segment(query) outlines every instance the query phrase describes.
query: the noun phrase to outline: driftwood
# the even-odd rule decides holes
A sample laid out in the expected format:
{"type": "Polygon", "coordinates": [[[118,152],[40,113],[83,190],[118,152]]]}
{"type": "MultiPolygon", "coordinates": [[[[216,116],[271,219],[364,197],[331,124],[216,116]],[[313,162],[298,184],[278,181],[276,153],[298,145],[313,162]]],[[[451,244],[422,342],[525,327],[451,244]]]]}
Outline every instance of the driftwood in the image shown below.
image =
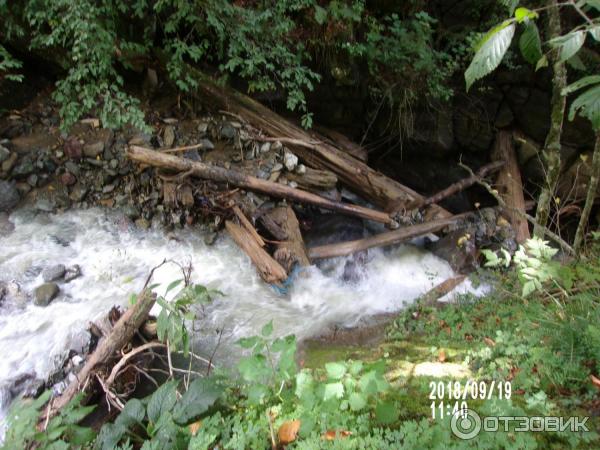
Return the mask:
{"type": "Polygon", "coordinates": [[[226,221],[225,225],[228,232],[231,237],[236,243],[249,257],[258,270],[259,274],[264,281],[271,284],[284,281],[287,277],[287,273],[283,267],[264,250],[254,238],[252,234],[244,228],[230,221],[226,221]]]}
{"type": "Polygon", "coordinates": [[[503,161],[505,164],[499,173],[496,182],[500,196],[508,208],[503,211],[515,231],[516,235],[516,241],[523,244],[530,236],[527,220],[524,216],[526,209],[521,176],[512,136],[510,132],[501,130],[497,134],[496,139],[492,153],[492,159],[498,161],[503,161]]]}
{"type": "Polygon", "coordinates": [[[107,336],[101,340],[96,349],[92,354],[82,369],[77,375],[76,379],[72,381],[62,394],[53,401],[49,406],[48,414],[53,415],[68,404],[71,400],[89,384],[89,379],[97,369],[106,364],[114,357],[117,352],[129,342],[146,319],[156,300],[156,295],[144,288],[142,292],[138,297],[137,302],[132,306],[121,316],[107,336]]]}
{"type": "Polygon", "coordinates": [[[479,179],[485,177],[486,175],[499,169],[505,164],[503,161],[495,161],[480,168],[478,172],[474,175],[472,175],[453,184],[441,191],[426,199],[421,202],[415,202],[410,204],[407,208],[409,209],[420,208],[437,203],[477,183],[479,179]]]}
{"type": "Polygon", "coordinates": [[[297,183],[299,187],[311,191],[326,191],[336,187],[338,180],[337,176],[333,172],[326,170],[319,170],[310,168],[306,168],[306,172],[303,174],[290,173],[286,174],[286,178],[297,183]]]}
{"type": "Polygon", "coordinates": [[[420,224],[405,227],[392,231],[361,239],[339,243],[320,246],[309,248],[309,256],[311,260],[322,259],[347,255],[372,248],[392,245],[400,243],[429,233],[433,233],[441,230],[447,226],[466,216],[468,214],[461,214],[449,218],[436,220],[420,224]]]}
{"type": "Polygon", "coordinates": [[[279,241],[276,245],[277,247],[273,255],[276,260],[289,272],[296,263],[302,266],[306,266],[310,265],[310,261],[307,255],[305,245],[301,234],[298,220],[292,208],[289,206],[274,208],[261,215],[260,220],[267,230],[279,241]]]}
{"type": "Polygon", "coordinates": [[[438,300],[450,292],[460,284],[466,279],[466,275],[458,275],[460,276],[453,277],[446,280],[437,285],[421,297],[418,303],[423,306],[432,306],[438,303],[438,300]]]}
{"type": "MultiPolygon", "coordinates": [[[[270,136],[287,138],[290,149],[309,166],[317,169],[328,170],[336,174],[341,182],[357,194],[381,208],[394,213],[412,201],[420,201],[423,197],[413,190],[376,171],[330,142],[323,141],[322,137],[298,127],[251,98],[225,86],[220,86],[199,71],[188,67],[200,79],[196,93],[202,99],[220,109],[230,111],[270,136]],[[396,210],[389,210],[392,203],[399,206],[396,210]]],[[[431,205],[425,209],[426,219],[451,217],[449,212],[436,205],[431,205]]],[[[166,59],[166,55],[158,57],[166,59]]]]}
{"type": "Polygon", "coordinates": [[[260,247],[265,247],[265,242],[245,215],[240,208],[236,204],[232,208],[233,211],[243,227],[251,234],[253,238],[260,247]]]}
{"type": "Polygon", "coordinates": [[[191,175],[210,180],[229,183],[235,186],[267,194],[271,196],[309,204],[326,209],[383,223],[391,227],[396,227],[397,223],[386,213],[355,205],[331,201],[312,193],[277,183],[271,182],[247,175],[241,172],[210,165],[175,156],[133,145],[129,147],[128,154],[129,158],[143,164],[185,172],[191,175]]]}

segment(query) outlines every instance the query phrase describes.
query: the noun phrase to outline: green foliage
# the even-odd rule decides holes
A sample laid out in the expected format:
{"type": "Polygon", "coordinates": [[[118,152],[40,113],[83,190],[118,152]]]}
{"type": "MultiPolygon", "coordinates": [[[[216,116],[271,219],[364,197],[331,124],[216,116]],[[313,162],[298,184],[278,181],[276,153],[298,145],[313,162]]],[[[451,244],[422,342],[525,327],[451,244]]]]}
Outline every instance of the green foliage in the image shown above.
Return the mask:
{"type": "Polygon", "coordinates": [[[0,76],[3,76],[7,79],[13,81],[22,81],[23,77],[21,74],[12,73],[13,70],[18,69],[22,67],[22,63],[19,61],[13,58],[4,46],[0,45],[0,76]],[[6,75],[2,75],[3,72],[6,75]]]}
{"type": "Polygon", "coordinates": [[[212,290],[200,285],[194,285],[186,286],[177,293],[173,300],[169,301],[165,298],[169,293],[180,285],[184,281],[180,279],[169,284],[164,295],[157,298],[157,302],[162,308],[157,319],[157,333],[159,340],[169,343],[170,349],[183,351],[185,357],[188,356],[190,349],[190,339],[186,323],[195,320],[196,316],[192,307],[209,303],[215,295],[224,295],[216,290],[212,290]]]}
{"type": "Polygon", "coordinates": [[[82,396],[76,397],[54,417],[49,420],[42,431],[37,430],[38,422],[44,406],[50,398],[52,391],[47,391],[35,400],[28,400],[20,399],[12,405],[7,418],[7,431],[1,448],[7,450],[31,448],[35,443],[35,448],[42,450],[77,449],[84,448],[94,440],[95,434],[93,430],[77,425],[80,421],[94,410],[95,406],[82,407],[81,402],[82,396]]]}

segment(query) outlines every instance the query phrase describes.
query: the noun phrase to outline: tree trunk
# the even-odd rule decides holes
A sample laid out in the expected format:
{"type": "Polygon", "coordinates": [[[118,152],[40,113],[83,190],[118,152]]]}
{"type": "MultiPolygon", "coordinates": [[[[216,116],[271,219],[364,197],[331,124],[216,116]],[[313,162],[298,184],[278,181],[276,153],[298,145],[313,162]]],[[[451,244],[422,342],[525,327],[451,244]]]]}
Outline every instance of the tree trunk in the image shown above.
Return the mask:
{"type": "Polygon", "coordinates": [[[187,172],[191,175],[210,180],[229,183],[239,187],[264,193],[279,198],[284,198],[302,203],[306,203],[319,207],[340,212],[340,213],[380,222],[395,228],[398,224],[386,213],[355,205],[331,201],[312,193],[289,187],[285,185],[264,180],[237,171],[209,165],[202,163],[137,146],[129,146],[128,157],[134,161],[158,167],[187,172]]]}
{"type": "Polygon", "coordinates": [[[573,247],[576,253],[578,253],[584,241],[586,231],[590,214],[595,200],[597,196],[597,192],[600,175],[600,133],[597,133],[595,147],[593,155],[592,167],[587,194],[584,206],[577,229],[574,241],[573,247]]]}
{"type": "Polygon", "coordinates": [[[499,194],[503,199],[506,206],[503,211],[503,216],[504,214],[515,231],[516,237],[516,241],[520,244],[524,243],[530,236],[528,224],[525,215],[526,209],[522,182],[517,157],[515,152],[512,134],[509,132],[501,130],[497,134],[492,155],[493,160],[504,162],[504,166],[500,171],[497,178],[496,183],[498,187],[499,194]]]}
{"type": "MultiPolygon", "coordinates": [[[[549,56],[553,65],[553,69],[550,130],[546,138],[542,156],[546,172],[545,183],[539,196],[535,219],[537,224],[534,228],[534,235],[540,237],[544,236],[543,228],[547,226],[553,199],[560,172],[561,158],[560,154],[561,146],[561,139],[566,101],[566,98],[562,95],[562,91],[567,85],[567,74],[565,63],[560,61],[559,49],[552,49],[549,56]]],[[[557,0],[550,0],[551,6],[548,10],[548,40],[561,35],[561,27],[559,9],[557,0]]]]}

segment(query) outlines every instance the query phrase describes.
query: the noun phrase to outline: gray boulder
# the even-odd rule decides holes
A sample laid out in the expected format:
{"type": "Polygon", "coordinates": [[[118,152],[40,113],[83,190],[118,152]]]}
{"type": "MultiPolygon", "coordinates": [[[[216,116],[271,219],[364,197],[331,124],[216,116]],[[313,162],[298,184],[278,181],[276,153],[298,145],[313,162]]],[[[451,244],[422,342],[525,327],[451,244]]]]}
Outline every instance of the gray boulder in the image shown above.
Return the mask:
{"type": "Polygon", "coordinates": [[[34,293],[35,297],[34,302],[37,306],[46,306],[57,296],[59,292],[59,286],[55,283],[45,283],[36,288],[34,293]]]}
{"type": "Polygon", "coordinates": [[[43,270],[42,275],[43,279],[46,283],[58,280],[64,277],[66,270],[65,266],[62,264],[56,264],[58,265],[50,266],[43,270]]]}
{"type": "Polygon", "coordinates": [[[13,208],[19,203],[20,197],[19,193],[16,187],[14,182],[10,182],[2,180],[0,180],[0,212],[5,211],[9,211],[13,208]]]}

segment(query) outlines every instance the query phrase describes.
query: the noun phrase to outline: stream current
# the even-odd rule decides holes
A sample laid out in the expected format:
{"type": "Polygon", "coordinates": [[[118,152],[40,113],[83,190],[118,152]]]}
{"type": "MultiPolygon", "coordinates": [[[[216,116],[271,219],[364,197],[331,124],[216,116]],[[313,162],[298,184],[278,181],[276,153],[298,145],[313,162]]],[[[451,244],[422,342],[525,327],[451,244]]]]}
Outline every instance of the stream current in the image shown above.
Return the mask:
{"type": "MultiPolygon", "coordinates": [[[[61,367],[70,350],[80,351],[87,341],[89,323],[103,317],[113,305],[126,306],[130,294],[140,291],[151,268],[168,259],[193,266],[192,281],[220,291],[225,295],[204,308],[204,317],[193,327],[201,330],[195,334],[195,352],[210,355],[216,343],[217,330],[224,330],[214,360],[217,365],[231,365],[239,355],[235,340],[259,333],[262,326],[272,319],[276,335],[295,334],[299,340],[325,331],[329,325],[351,326],[370,316],[397,311],[442,281],[454,275],[448,263],[414,245],[401,245],[386,250],[376,249],[369,251],[369,261],[360,280],[352,282],[344,281],[343,272],[346,258],[331,260],[321,268],[312,266],[297,274],[287,293],[282,294],[261,280],[247,257],[223,234],[212,246],[205,245],[203,231],[191,228],[168,233],[157,230],[141,230],[131,226],[122,214],[95,209],[68,212],[54,215],[22,209],[11,214],[10,220],[15,226],[13,231],[0,237],[0,282],[13,286],[0,304],[0,425],[14,394],[15,380],[26,378],[44,380],[61,367]],[[41,270],[55,264],[80,265],[82,276],[68,283],[60,283],[60,294],[46,307],[35,306],[32,299],[34,289],[43,283],[41,270]]],[[[181,278],[181,269],[169,263],[156,271],[152,283],[160,283],[156,290],[161,295],[171,281],[181,278]]],[[[452,293],[474,291],[468,280],[452,293]]]]}

